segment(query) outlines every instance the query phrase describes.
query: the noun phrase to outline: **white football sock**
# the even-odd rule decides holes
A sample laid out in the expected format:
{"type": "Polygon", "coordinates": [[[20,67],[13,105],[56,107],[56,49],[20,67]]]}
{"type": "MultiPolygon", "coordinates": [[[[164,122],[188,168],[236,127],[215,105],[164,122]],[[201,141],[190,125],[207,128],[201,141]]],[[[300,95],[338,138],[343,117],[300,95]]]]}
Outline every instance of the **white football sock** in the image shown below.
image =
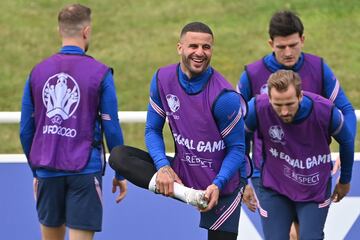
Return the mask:
{"type": "MultiPolygon", "coordinates": [[[[176,182],[174,182],[174,195],[173,197],[186,203],[203,209],[207,207],[207,201],[203,200],[205,192],[201,190],[196,190],[185,186],[176,182]]],[[[149,185],[148,189],[154,193],[158,193],[156,187],[156,179],[157,173],[155,173],[149,183],[149,185]]]]}

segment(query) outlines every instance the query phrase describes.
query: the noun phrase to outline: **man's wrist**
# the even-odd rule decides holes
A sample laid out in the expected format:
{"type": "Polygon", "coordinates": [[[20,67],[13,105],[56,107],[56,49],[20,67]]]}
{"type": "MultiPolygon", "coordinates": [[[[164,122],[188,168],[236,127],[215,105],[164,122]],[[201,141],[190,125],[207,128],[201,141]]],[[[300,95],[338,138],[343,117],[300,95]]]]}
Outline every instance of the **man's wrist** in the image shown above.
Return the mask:
{"type": "Polygon", "coordinates": [[[157,170],[159,170],[163,167],[168,166],[170,167],[170,163],[167,159],[164,159],[157,161],[155,164],[157,170]]]}
{"type": "Polygon", "coordinates": [[[222,185],[220,181],[215,179],[213,182],[213,186],[214,184],[218,189],[219,191],[222,190],[222,185]]]}

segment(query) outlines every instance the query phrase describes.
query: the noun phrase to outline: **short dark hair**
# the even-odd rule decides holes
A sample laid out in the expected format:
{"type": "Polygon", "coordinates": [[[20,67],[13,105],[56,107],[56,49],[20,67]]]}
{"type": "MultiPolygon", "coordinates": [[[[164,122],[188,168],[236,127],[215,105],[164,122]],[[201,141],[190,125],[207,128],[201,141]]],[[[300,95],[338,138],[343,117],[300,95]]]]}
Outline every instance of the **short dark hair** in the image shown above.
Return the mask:
{"type": "Polygon", "coordinates": [[[91,9],[83,5],[79,4],[71,4],[66,6],[59,12],[58,17],[58,21],[59,27],[62,33],[67,36],[74,36],[79,33],[79,31],[83,28],[85,24],[90,24],[91,20],[91,9]]]}
{"type": "Polygon", "coordinates": [[[301,21],[301,20],[294,12],[286,10],[282,10],[284,11],[279,11],[274,14],[273,15],[270,21],[269,26],[269,35],[272,40],[277,36],[281,36],[284,37],[295,33],[299,33],[300,38],[302,36],[304,31],[304,27],[301,21]]]}
{"type": "Polygon", "coordinates": [[[276,89],[279,92],[286,92],[290,85],[293,85],[296,91],[296,96],[299,97],[301,93],[302,88],[301,79],[298,73],[295,72],[291,70],[279,70],[271,74],[267,81],[268,89],[268,94],[271,99],[271,95],[270,93],[272,88],[276,89]]]}
{"type": "Polygon", "coordinates": [[[201,22],[191,22],[184,26],[180,34],[180,38],[188,32],[194,32],[207,33],[211,35],[213,38],[213,33],[208,25],[205,24],[201,22]]]}

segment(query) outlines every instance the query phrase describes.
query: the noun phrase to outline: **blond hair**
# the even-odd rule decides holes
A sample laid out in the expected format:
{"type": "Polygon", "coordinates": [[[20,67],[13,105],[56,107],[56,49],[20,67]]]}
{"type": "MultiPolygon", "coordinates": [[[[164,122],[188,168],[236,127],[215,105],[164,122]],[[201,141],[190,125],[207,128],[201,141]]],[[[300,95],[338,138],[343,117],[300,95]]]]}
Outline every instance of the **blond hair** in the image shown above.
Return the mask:
{"type": "Polygon", "coordinates": [[[302,87],[301,86],[301,79],[299,75],[295,72],[291,70],[278,70],[278,71],[270,75],[270,76],[267,82],[268,88],[268,93],[269,97],[271,97],[270,92],[272,88],[273,88],[280,92],[284,92],[287,91],[289,86],[292,85],[295,87],[296,92],[296,96],[299,97],[301,94],[302,87]]]}

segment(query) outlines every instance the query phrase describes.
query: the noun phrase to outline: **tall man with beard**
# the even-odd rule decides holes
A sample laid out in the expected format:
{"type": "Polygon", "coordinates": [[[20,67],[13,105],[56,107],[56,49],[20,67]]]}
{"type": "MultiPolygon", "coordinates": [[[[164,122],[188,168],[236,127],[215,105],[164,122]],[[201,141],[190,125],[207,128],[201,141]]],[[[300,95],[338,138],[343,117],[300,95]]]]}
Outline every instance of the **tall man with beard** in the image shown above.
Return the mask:
{"type": "Polygon", "coordinates": [[[210,66],[214,42],[213,32],[206,24],[199,22],[193,22],[188,24],[182,29],[177,47],[180,58],[180,63],[169,65],[158,69],[153,77],[150,88],[150,101],[148,109],[145,133],[145,140],[149,153],[130,147],[120,147],[113,150],[110,156],[110,165],[128,180],[137,185],[167,196],[171,196],[196,205],[201,213],[200,227],[208,229],[208,240],[236,240],[240,213],[241,191],[244,185],[245,168],[244,151],[244,127],[243,116],[247,105],[222,75],[210,66]],[[167,117],[175,144],[175,156],[171,158],[167,157],[162,132],[167,117]],[[199,201],[194,200],[199,192],[204,193],[199,201]],[[194,192],[189,191],[192,187],[194,192]]]}
{"type": "MultiPolygon", "coordinates": [[[[305,40],[303,23],[299,17],[292,11],[285,10],[274,13],[269,22],[269,38],[268,43],[273,52],[258,60],[245,66],[245,71],[242,72],[237,88],[247,101],[259,94],[267,94],[267,80],[271,74],[281,69],[290,69],[296,72],[301,76],[303,89],[320,95],[332,101],[335,105],[343,114],[346,122],[352,133],[353,138],[355,139],[356,127],[357,123],[354,108],[347,98],[340,85],[340,83],[331,69],[322,58],[308,53],[304,53],[303,50],[305,40]]],[[[252,159],[254,163],[254,173],[251,180],[256,194],[258,194],[258,186],[260,179],[261,167],[263,159],[262,144],[255,131],[251,144],[246,144],[248,148],[247,151],[250,151],[250,145],[252,150],[252,159]]],[[[256,206],[254,203],[256,198],[255,194],[246,188],[244,196],[244,201],[250,209],[255,210],[256,206]]],[[[335,173],[339,162],[338,158],[334,170],[335,173]]]]}
{"type": "Polygon", "coordinates": [[[263,145],[264,155],[261,179],[258,186],[258,203],[265,239],[289,239],[289,230],[293,220],[296,216],[300,225],[299,239],[324,239],[323,229],[331,201],[338,202],[349,192],[354,158],[354,139],[351,132],[345,123],[342,113],[335,107],[331,101],[313,93],[302,91],[300,76],[291,70],[279,70],[270,76],[267,82],[268,94],[259,95],[249,101],[249,112],[245,122],[248,136],[256,130],[263,145]],[[331,136],[340,144],[341,171],[339,180],[331,194],[331,154],[330,150],[331,136]]]}

